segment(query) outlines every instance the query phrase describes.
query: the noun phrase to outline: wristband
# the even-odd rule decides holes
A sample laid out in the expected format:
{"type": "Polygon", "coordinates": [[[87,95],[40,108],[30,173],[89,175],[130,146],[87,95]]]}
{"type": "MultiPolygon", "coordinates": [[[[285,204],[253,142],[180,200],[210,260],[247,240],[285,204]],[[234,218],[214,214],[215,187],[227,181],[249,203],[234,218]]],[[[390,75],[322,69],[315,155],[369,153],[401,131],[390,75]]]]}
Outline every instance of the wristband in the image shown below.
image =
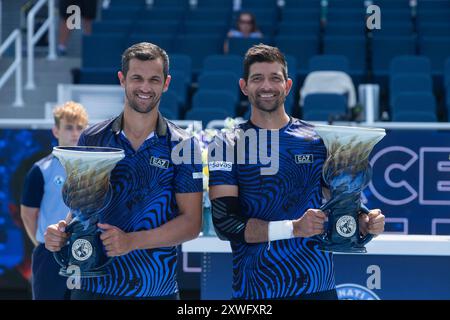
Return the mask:
{"type": "Polygon", "coordinates": [[[284,239],[289,239],[294,237],[293,230],[293,224],[292,220],[283,220],[281,221],[275,221],[269,222],[268,229],[268,237],[269,241],[281,240],[284,239]]]}

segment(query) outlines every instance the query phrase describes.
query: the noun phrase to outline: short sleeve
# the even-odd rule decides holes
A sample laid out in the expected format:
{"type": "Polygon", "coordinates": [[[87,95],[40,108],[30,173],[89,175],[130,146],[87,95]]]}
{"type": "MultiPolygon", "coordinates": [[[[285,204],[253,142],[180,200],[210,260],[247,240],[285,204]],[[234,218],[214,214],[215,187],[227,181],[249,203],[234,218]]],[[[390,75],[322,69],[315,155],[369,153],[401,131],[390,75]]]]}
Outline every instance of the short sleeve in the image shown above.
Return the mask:
{"type": "Polygon", "coordinates": [[[34,165],[27,174],[25,180],[24,187],[22,193],[21,203],[27,207],[40,208],[44,192],[44,179],[42,173],[40,169],[37,165],[34,165]]]}
{"type": "Polygon", "coordinates": [[[198,140],[195,138],[191,138],[183,141],[177,147],[183,152],[179,154],[184,158],[179,164],[175,164],[175,193],[180,193],[203,192],[203,174],[202,169],[203,169],[201,157],[201,149],[198,140]],[[188,154],[183,154],[188,150],[188,154]]]}
{"type": "Polygon", "coordinates": [[[238,183],[237,175],[235,147],[234,139],[229,134],[223,133],[224,134],[217,135],[212,143],[208,147],[208,160],[209,182],[209,186],[222,185],[237,185],[238,183]]]}

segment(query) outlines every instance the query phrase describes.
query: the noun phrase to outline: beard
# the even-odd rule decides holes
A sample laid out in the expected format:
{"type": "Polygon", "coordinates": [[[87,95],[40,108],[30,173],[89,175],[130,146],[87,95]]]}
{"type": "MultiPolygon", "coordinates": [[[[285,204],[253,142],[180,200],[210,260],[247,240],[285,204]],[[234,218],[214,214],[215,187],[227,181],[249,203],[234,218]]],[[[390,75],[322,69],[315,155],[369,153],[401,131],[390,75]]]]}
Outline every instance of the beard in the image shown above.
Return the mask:
{"type": "Polygon", "coordinates": [[[148,103],[144,105],[138,101],[139,98],[137,97],[135,92],[131,92],[131,93],[127,90],[125,90],[126,97],[129,105],[132,109],[139,113],[145,114],[149,113],[159,104],[161,97],[161,95],[157,95],[153,92],[146,95],[150,95],[151,97],[152,98],[148,99],[148,103]]]}
{"type": "Polygon", "coordinates": [[[251,104],[253,106],[258,110],[270,113],[274,112],[281,108],[285,101],[286,97],[283,93],[279,93],[279,95],[272,101],[265,101],[257,95],[261,93],[257,93],[254,95],[249,95],[248,97],[251,104]]]}

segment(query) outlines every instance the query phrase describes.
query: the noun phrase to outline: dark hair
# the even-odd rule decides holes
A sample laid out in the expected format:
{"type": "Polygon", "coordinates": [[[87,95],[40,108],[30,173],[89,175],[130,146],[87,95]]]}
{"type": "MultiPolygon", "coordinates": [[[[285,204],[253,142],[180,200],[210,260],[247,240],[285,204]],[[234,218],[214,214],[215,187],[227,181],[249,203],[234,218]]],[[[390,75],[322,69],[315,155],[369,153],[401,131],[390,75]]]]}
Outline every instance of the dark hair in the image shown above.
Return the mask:
{"type": "Polygon", "coordinates": [[[258,31],[257,23],[256,22],[256,18],[254,14],[250,12],[244,11],[240,13],[236,21],[236,27],[238,31],[240,31],[239,24],[240,18],[241,20],[242,15],[249,15],[251,18],[252,27],[251,32],[255,32],[258,31]]]}
{"type": "Polygon", "coordinates": [[[166,79],[168,75],[169,71],[169,58],[165,50],[154,44],[147,42],[142,42],[133,45],[124,51],[122,55],[122,73],[126,76],[129,69],[129,61],[134,58],[142,61],[155,60],[161,58],[163,65],[163,69],[164,79],[166,79]]]}
{"type": "Polygon", "coordinates": [[[282,69],[285,80],[289,79],[288,78],[288,68],[286,60],[282,52],[276,47],[269,46],[261,43],[253,46],[246,52],[243,64],[244,68],[243,78],[246,82],[248,80],[250,67],[253,64],[257,62],[277,62],[281,64],[283,68],[282,69]]]}

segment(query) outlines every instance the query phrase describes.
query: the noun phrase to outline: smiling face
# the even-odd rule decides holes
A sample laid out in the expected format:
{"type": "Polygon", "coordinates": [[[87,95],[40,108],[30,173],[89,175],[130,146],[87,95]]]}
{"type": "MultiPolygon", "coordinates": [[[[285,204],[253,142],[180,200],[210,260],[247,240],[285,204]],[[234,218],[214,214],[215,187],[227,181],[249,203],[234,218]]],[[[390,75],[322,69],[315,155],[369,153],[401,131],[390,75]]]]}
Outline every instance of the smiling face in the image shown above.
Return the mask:
{"type": "Polygon", "coordinates": [[[144,61],[134,58],[129,61],[129,68],[125,76],[122,72],[118,73],[121,85],[125,90],[126,99],[125,106],[130,108],[136,112],[145,114],[150,112],[154,109],[159,106],[160,100],[163,92],[167,90],[170,82],[170,78],[169,74],[164,80],[163,61],[159,58],[151,60],[146,60],[144,61]]]}
{"type": "Polygon", "coordinates": [[[291,79],[286,80],[283,74],[283,66],[278,62],[254,62],[249,69],[248,80],[240,79],[240,86],[242,91],[248,98],[252,106],[261,111],[266,112],[274,112],[283,106],[287,95],[291,89],[292,83],[291,79]]]}

